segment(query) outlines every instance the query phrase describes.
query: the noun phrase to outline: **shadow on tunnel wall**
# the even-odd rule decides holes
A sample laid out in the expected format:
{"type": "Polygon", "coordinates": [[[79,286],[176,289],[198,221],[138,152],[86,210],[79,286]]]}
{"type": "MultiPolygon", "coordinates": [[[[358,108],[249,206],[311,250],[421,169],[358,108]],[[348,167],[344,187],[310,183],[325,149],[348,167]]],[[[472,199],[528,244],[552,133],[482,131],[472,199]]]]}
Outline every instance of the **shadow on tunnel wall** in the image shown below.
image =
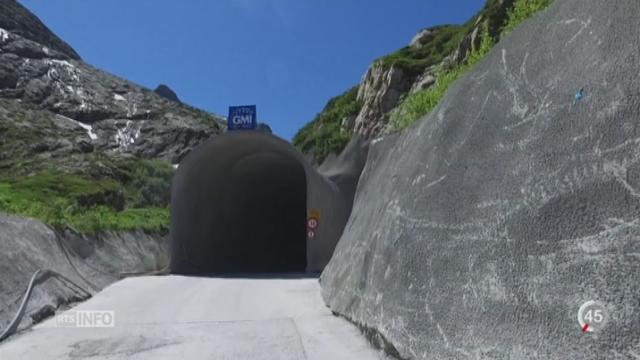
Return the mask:
{"type": "Polygon", "coordinates": [[[171,272],[181,274],[226,274],[319,272],[328,262],[348,218],[358,178],[366,158],[366,147],[357,139],[351,147],[365,153],[332,160],[334,164],[323,165],[326,175],[313,168],[293,146],[275,136],[255,131],[242,131],[228,133],[212,138],[193,151],[180,165],[173,182],[171,213],[171,272]],[[307,215],[311,208],[323,212],[320,228],[309,238],[306,226],[307,215]]]}

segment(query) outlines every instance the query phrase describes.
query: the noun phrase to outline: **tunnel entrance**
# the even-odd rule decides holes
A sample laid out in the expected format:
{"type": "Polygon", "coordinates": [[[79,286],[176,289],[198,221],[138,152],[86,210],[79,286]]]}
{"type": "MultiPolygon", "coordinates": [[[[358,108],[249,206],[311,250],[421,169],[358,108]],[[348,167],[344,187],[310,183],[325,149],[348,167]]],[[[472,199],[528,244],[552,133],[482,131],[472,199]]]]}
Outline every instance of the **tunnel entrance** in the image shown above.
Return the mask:
{"type": "Polygon", "coordinates": [[[307,203],[307,180],[304,166],[297,157],[291,155],[288,148],[283,148],[279,139],[259,134],[228,134],[216,138],[191,153],[181,164],[173,184],[171,213],[171,272],[183,274],[274,273],[291,272],[305,272],[307,263],[306,223],[307,203]]]}
{"type": "Polygon", "coordinates": [[[218,259],[226,271],[233,272],[304,272],[306,265],[306,232],[305,228],[306,208],[306,178],[304,169],[301,165],[275,153],[263,153],[248,156],[240,160],[232,169],[227,180],[234,187],[224,194],[228,197],[226,204],[231,204],[221,220],[228,229],[223,236],[229,240],[222,243],[223,247],[216,249],[224,259],[218,259]]]}

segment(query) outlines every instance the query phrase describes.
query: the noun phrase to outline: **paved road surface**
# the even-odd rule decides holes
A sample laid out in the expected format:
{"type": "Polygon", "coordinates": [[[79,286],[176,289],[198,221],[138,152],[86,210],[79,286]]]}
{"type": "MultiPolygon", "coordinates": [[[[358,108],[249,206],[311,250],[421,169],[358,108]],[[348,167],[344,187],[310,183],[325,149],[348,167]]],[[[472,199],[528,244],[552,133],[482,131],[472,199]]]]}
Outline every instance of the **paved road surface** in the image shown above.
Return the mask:
{"type": "Polygon", "coordinates": [[[55,319],[51,319],[0,344],[0,359],[133,359],[218,359],[231,360],[272,359],[277,360],[300,359],[335,360],[344,359],[352,360],[383,359],[383,355],[374,350],[354,326],[342,319],[333,316],[321,300],[319,282],[314,278],[290,279],[230,279],[166,276],[132,278],[121,281],[107,288],[90,300],[70,310],[115,310],[115,328],[70,328],[58,327],[55,319]]]}

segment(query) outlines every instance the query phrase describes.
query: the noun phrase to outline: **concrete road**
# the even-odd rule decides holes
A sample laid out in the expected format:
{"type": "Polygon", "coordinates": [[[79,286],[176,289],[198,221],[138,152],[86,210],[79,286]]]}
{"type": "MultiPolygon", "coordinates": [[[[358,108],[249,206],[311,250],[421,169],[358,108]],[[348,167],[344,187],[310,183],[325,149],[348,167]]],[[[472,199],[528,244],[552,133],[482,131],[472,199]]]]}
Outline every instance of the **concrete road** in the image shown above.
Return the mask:
{"type": "Polygon", "coordinates": [[[109,328],[91,328],[63,327],[53,318],[9,339],[0,345],[0,359],[74,359],[79,358],[102,359],[208,359],[241,360],[262,359],[285,360],[290,359],[347,360],[386,359],[379,351],[373,349],[356,327],[344,320],[333,316],[321,300],[317,278],[275,279],[231,279],[171,276],[130,278],[111,285],[93,298],[64,313],[66,319],[72,319],[76,311],[91,310],[114,311],[116,326],[109,328]]]}

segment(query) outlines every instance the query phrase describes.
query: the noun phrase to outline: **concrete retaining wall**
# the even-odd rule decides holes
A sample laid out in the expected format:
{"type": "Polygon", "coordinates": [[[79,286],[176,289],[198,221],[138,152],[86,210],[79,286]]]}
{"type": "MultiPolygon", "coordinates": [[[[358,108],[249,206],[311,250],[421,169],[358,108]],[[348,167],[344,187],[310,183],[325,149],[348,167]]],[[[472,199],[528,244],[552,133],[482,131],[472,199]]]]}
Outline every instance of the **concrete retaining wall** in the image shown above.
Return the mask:
{"type": "Polygon", "coordinates": [[[374,144],[358,189],[353,211],[332,259],[322,275],[323,297],[334,311],[375,332],[406,359],[640,359],[640,53],[639,49],[640,1],[556,0],[548,9],[534,16],[496,46],[486,59],[454,85],[437,109],[398,137],[374,144]],[[603,301],[612,317],[601,333],[582,333],[577,317],[579,306],[589,300],[603,301]],[[573,95],[583,87],[584,97],[576,102],[573,95]]]}

